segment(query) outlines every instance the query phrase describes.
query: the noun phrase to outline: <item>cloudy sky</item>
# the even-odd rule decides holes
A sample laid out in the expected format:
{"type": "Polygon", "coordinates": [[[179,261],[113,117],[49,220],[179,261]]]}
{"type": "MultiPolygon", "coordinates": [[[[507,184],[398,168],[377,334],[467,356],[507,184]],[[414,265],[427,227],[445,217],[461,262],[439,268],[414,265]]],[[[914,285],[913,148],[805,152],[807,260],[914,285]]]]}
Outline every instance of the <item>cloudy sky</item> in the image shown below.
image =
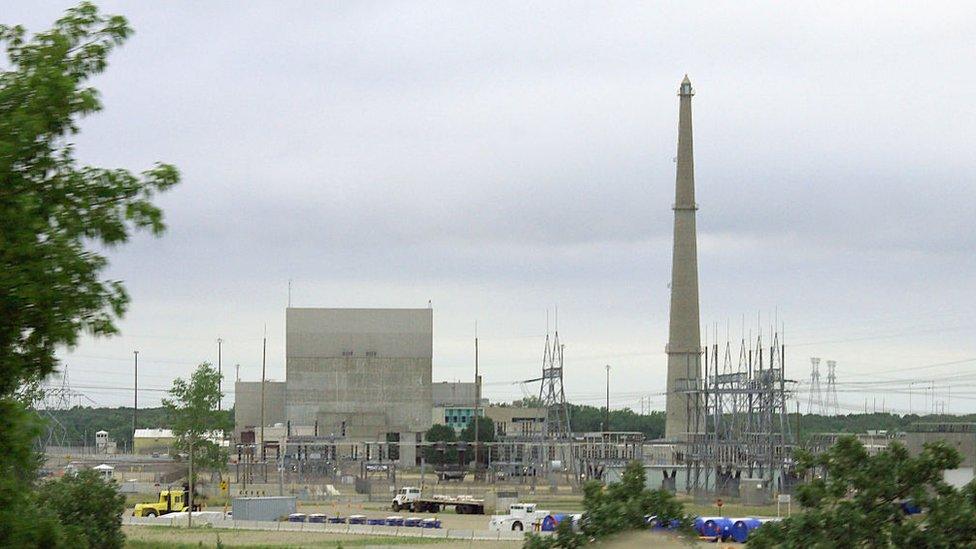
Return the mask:
{"type": "MultiPolygon", "coordinates": [[[[259,379],[262,334],[267,331],[269,377],[284,379],[284,315],[290,278],[295,307],[434,307],[434,379],[471,379],[474,329],[477,320],[487,397],[506,401],[539,389],[516,382],[538,376],[548,315],[566,346],[566,390],[573,401],[597,404],[603,399],[605,363],[612,366],[610,386],[614,407],[640,408],[642,396],[663,410],[678,81],[688,72],[695,87],[694,116],[703,323],[724,338],[785,327],[789,376],[807,381],[811,355],[838,361],[839,399],[843,409],[920,409],[944,404],[951,412],[976,411],[976,206],[976,107],[976,3],[814,3],[785,10],[782,3],[168,2],[105,2],[105,11],[127,15],[137,32],[94,83],[102,92],[106,111],[85,120],[76,142],[81,159],[93,165],[141,170],[160,160],[177,164],[185,180],[160,200],[170,229],[161,240],[142,235],[111,254],[110,276],[125,281],[134,299],[119,338],[85,341],[65,357],[71,383],[99,405],[131,403],[132,350],[140,350],[140,404],[156,404],[174,376],[185,376],[199,361],[216,361],[219,336],[228,378],[259,379]]],[[[0,21],[42,29],[74,2],[4,2],[0,21]]]]}

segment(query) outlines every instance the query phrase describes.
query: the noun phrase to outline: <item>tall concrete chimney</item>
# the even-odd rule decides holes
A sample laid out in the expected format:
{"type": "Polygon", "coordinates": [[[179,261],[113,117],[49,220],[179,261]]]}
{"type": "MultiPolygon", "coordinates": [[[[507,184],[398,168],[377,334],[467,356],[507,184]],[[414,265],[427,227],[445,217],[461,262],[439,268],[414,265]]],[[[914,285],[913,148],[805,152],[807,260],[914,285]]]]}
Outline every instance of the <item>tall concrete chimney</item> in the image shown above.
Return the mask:
{"type": "Polygon", "coordinates": [[[681,392],[689,387],[685,380],[698,380],[700,376],[701,347],[700,332],[696,221],[696,211],[694,177],[691,100],[694,92],[687,74],[681,83],[678,94],[680,98],[675,202],[673,206],[674,214],[674,232],[670,310],[669,340],[666,350],[668,356],[665,437],[672,440],[687,439],[686,435],[696,429],[690,423],[693,412],[689,406],[689,397],[681,392]]]}

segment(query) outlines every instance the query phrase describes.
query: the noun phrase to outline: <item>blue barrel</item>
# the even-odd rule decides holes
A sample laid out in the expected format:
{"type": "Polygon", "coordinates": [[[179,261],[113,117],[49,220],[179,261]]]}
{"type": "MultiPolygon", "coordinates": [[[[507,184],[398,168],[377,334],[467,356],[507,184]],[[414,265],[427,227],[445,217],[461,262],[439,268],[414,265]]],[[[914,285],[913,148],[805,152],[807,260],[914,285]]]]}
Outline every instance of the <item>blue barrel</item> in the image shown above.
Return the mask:
{"type": "Polygon", "coordinates": [[[310,523],[326,523],[326,516],[323,514],[309,514],[307,521],[310,523]]]}
{"type": "Polygon", "coordinates": [[[702,529],[702,535],[710,537],[718,537],[724,539],[728,537],[733,523],[730,519],[723,517],[715,517],[705,520],[702,529]]]}
{"type": "Polygon", "coordinates": [[[306,515],[302,513],[293,513],[288,516],[288,522],[306,522],[306,515]]]}
{"type": "Polygon", "coordinates": [[[327,521],[331,524],[345,524],[347,520],[343,517],[339,516],[334,516],[336,517],[328,517],[327,521]]]}
{"type": "Polygon", "coordinates": [[[900,502],[900,506],[903,512],[907,515],[919,514],[921,511],[920,507],[911,499],[908,499],[900,502]]]}
{"type": "Polygon", "coordinates": [[[543,518],[541,526],[541,530],[549,532],[555,531],[559,523],[563,521],[567,516],[564,514],[551,514],[543,518]]]}
{"type": "Polygon", "coordinates": [[[421,526],[421,518],[417,517],[408,517],[403,520],[403,525],[409,527],[416,527],[421,526]]]}
{"type": "Polygon", "coordinates": [[[761,521],[755,518],[748,517],[742,518],[733,519],[733,523],[730,530],[730,534],[733,540],[739,543],[745,543],[747,540],[751,531],[761,525],[761,521]]]}
{"type": "Polygon", "coordinates": [[[696,533],[700,535],[706,535],[704,529],[705,523],[708,521],[713,521],[717,519],[721,519],[725,517],[697,517],[693,523],[693,527],[696,533]]]}

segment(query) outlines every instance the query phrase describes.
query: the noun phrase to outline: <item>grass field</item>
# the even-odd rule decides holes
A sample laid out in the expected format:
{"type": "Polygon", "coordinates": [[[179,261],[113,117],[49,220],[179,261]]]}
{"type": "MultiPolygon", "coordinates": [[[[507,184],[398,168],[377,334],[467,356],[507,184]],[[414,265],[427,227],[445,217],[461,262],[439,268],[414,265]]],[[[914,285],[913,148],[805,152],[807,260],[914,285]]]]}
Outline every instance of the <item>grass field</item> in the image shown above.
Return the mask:
{"type": "Polygon", "coordinates": [[[334,534],[311,532],[291,532],[222,530],[204,527],[191,529],[160,526],[124,526],[123,530],[127,537],[126,547],[134,549],[167,549],[216,548],[219,540],[223,547],[232,548],[245,547],[250,549],[263,548],[334,548],[339,547],[372,548],[399,547],[408,546],[412,549],[443,549],[449,547],[467,547],[475,549],[514,549],[521,546],[521,542],[493,542],[449,540],[334,534]]]}

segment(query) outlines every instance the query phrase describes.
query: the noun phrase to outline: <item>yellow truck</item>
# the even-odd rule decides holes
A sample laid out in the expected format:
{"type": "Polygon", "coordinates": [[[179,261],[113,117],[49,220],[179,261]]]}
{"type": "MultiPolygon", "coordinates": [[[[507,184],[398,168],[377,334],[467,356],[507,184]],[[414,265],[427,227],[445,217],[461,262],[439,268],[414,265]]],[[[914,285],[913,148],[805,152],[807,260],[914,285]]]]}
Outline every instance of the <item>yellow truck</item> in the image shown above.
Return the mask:
{"type": "MultiPolygon", "coordinates": [[[[183,512],[188,511],[186,496],[186,492],[182,489],[170,489],[160,491],[158,497],[158,501],[154,502],[136,504],[131,516],[140,517],[153,517],[170,513],[183,512]]],[[[201,505],[194,503],[194,511],[200,511],[201,505]]]]}

